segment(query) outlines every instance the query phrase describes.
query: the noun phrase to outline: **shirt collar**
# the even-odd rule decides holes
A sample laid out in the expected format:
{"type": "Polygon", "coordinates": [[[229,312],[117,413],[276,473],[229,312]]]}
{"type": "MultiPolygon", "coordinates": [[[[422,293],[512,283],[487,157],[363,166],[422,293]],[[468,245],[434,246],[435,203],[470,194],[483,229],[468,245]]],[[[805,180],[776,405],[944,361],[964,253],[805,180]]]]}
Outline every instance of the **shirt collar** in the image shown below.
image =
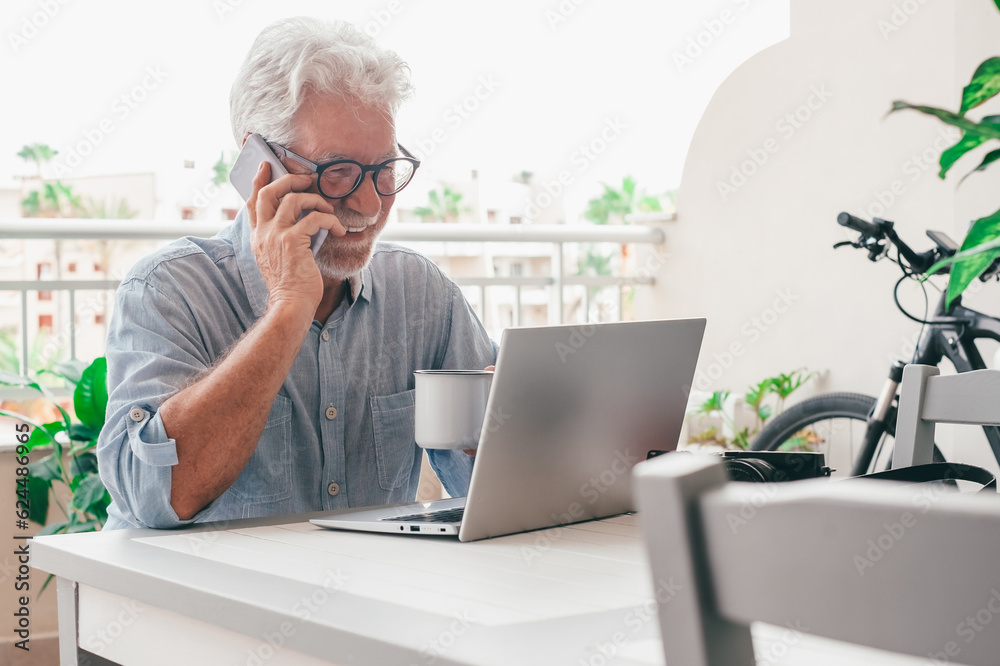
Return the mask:
{"type": "MultiPolygon", "coordinates": [[[[256,318],[260,318],[266,310],[268,297],[268,289],[251,248],[249,218],[245,205],[230,228],[236,261],[249,302],[256,318]]],[[[348,278],[352,303],[361,298],[370,302],[372,289],[371,266],[367,266],[358,273],[348,278]]]]}

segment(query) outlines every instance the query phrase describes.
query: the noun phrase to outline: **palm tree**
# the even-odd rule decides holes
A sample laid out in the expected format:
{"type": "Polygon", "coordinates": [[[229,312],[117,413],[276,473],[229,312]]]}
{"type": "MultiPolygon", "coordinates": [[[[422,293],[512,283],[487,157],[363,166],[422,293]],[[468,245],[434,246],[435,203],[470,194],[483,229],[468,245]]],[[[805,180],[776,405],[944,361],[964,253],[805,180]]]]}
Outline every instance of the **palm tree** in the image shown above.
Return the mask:
{"type": "Polygon", "coordinates": [[[80,197],[72,191],[72,187],[57,180],[53,182],[46,181],[42,174],[42,167],[59,153],[46,144],[34,143],[23,146],[17,155],[27,163],[35,164],[35,174],[22,177],[22,214],[27,217],[71,217],[77,215],[81,207],[80,197]],[[37,180],[39,187],[24,195],[27,180],[37,180]]]}
{"type": "MultiPolygon", "coordinates": [[[[645,191],[637,186],[636,180],[630,174],[623,177],[621,187],[617,188],[601,183],[604,190],[600,196],[590,199],[583,214],[584,219],[595,224],[627,224],[626,215],[637,212],[655,212],[663,210],[662,196],[647,195],[645,191]]],[[[598,245],[586,245],[585,254],[578,264],[578,275],[611,275],[611,256],[599,252],[598,245]]],[[[628,246],[622,243],[620,251],[624,263],[628,255],[628,246]]],[[[590,287],[590,298],[594,299],[599,291],[598,287],[590,287]]],[[[675,191],[665,193],[664,197],[673,202],[675,191]]],[[[634,292],[630,291],[626,297],[630,300],[634,292]]],[[[625,271],[624,264],[620,269],[625,271]]]]}
{"type": "MultiPolygon", "coordinates": [[[[623,178],[620,190],[603,183],[604,191],[601,195],[590,200],[583,215],[586,220],[596,224],[625,223],[625,215],[636,212],[655,212],[663,210],[661,196],[647,195],[644,190],[638,188],[635,180],[631,175],[627,175],[623,178]]],[[[671,201],[673,196],[672,192],[666,195],[671,201]]]]}
{"type": "Polygon", "coordinates": [[[448,187],[444,187],[441,193],[436,190],[431,190],[428,194],[428,205],[415,208],[414,213],[424,222],[432,221],[451,222],[457,221],[459,214],[469,211],[469,207],[460,207],[459,203],[463,197],[462,193],[455,191],[448,187]]]}
{"type": "Polygon", "coordinates": [[[34,143],[29,145],[23,145],[25,146],[16,154],[27,162],[34,162],[36,166],[36,176],[40,181],[42,177],[41,170],[43,164],[49,162],[59,152],[54,150],[46,144],[34,143]]]}

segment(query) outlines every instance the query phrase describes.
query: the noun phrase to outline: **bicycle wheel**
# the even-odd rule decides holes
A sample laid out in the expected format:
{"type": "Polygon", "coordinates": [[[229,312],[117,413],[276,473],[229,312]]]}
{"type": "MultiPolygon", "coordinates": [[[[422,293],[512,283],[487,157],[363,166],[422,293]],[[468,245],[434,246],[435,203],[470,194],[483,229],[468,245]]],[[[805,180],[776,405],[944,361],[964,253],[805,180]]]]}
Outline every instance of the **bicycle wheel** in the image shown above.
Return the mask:
{"type": "MultiPolygon", "coordinates": [[[[860,455],[867,427],[867,419],[876,401],[875,397],[853,393],[832,393],[811,398],[793,406],[776,417],[763,429],[751,445],[751,450],[817,451],[825,454],[826,464],[835,470],[833,476],[850,476],[856,457],[860,455]]],[[[869,471],[887,468],[890,461],[895,427],[895,408],[887,418],[886,429],[876,450],[869,471]]]]}
{"type": "MultiPolygon", "coordinates": [[[[860,455],[867,428],[867,420],[876,402],[875,397],[853,393],[832,393],[805,400],[782,413],[764,428],[751,445],[752,450],[814,451],[825,453],[826,464],[835,470],[833,476],[845,477],[851,474],[855,459],[860,455]]],[[[896,410],[894,406],[887,415],[885,427],[868,467],[869,473],[890,468],[896,422],[896,410]]],[[[945,460],[935,444],[933,456],[935,463],[945,460]]]]}

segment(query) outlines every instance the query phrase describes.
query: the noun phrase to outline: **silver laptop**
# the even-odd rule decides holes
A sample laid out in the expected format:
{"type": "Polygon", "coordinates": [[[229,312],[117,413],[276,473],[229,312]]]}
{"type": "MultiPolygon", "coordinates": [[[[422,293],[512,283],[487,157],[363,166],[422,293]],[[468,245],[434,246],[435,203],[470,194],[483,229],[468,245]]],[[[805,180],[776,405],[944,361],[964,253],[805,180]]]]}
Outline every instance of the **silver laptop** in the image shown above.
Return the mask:
{"type": "Polygon", "coordinates": [[[607,517],[634,510],[631,489],[631,468],[653,450],[672,450],[676,448],[706,322],[701,318],[509,329],[503,333],[468,497],[352,511],[314,519],[310,522],[327,528],[425,535],[457,535],[462,542],[607,517]]]}

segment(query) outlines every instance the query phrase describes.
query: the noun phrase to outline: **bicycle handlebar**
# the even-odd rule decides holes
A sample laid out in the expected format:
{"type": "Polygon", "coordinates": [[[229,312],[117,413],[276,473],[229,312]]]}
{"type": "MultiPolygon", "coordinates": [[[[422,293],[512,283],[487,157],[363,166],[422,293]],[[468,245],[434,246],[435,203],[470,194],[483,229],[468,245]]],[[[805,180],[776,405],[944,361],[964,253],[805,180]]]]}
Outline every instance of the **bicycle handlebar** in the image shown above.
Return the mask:
{"type": "Polygon", "coordinates": [[[878,238],[883,235],[882,230],[877,226],[871,223],[856,217],[846,212],[841,212],[837,218],[838,224],[852,229],[860,233],[870,236],[878,238]]]}

